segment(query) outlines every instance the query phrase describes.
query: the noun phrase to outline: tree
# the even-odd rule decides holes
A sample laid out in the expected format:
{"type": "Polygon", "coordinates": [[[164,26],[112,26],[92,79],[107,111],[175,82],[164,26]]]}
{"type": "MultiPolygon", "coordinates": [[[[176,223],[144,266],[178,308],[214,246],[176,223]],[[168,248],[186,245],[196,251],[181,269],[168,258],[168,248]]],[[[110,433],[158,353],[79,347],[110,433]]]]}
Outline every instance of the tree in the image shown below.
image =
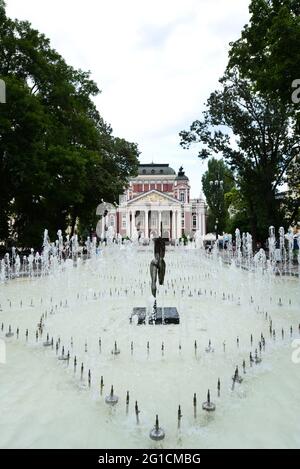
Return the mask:
{"type": "Polygon", "coordinates": [[[209,209],[208,212],[208,231],[215,231],[215,225],[217,228],[217,234],[225,231],[228,223],[229,215],[228,211],[229,205],[225,195],[232,190],[234,185],[234,178],[232,172],[227,168],[222,160],[218,160],[212,157],[208,162],[208,169],[202,177],[202,185],[203,189],[209,209]]]}
{"type": "Polygon", "coordinates": [[[287,216],[288,223],[290,226],[293,222],[298,224],[300,221],[300,154],[298,154],[296,158],[293,162],[289,168],[287,172],[286,182],[288,187],[287,195],[285,198],[285,203],[284,208],[286,212],[287,216]]]}
{"type": "Polygon", "coordinates": [[[203,121],[197,120],[191,126],[189,131],[182,131],[180,134],[182,147],[187,148],[193,143],[200,143],[201,147],[198,156],[203,159],[215,154],[221,155],[235,175],[247,206],[251,229],[254,239],[260,240],[264,239],[268,225],[280,226],[282,219],[282,214],[280,210],[280,205],[276,196],[280,187],[283,183],[287,171],[299,152],[299,138],[296,120],[293,112],[279,101],[268,95],[255,91],[251,81],[240,77],[238,66],[226,72],[220,81],[221,89],[212,93],[207,103],[207,108],[203,114],[203,121]]]}
{"type": "Polygon", "coordinates": [[[92,98],[100,92],[96,84],[90,78],[90,73],[70,67],[58,53],[51,48],[49,39],[32,28],[28,22],[8,19],[6,15],[4,1],[0,0],[0,77],[5,80],[7,91],[7,105],[0,105],[0,176],[2,185],[0,195],[0,240],[9,237],[19,244],[40,246],[43,229],[48,227],[50,236],[54,236],[60,227],[63,231],[70,225],[73,232],[79,219],[82,227],[94,220],[96,208],[102,198],[110,202],[117,202],[129,178],[137,173],[139,151],[136,144],[114,136],[111,128],[102,118],[96,108],[92,98]]]}
{"type": "MultiPolygon", "coordinates": [[[[300,103],[292,103],[292,93],[295,89],[294,81],[297,80],[299,89],[300,69],[300,5],[298,0],[252,0],[249,8],[251,16],[250,24],[245,26],[239,39],[231,44],[230,57],[228,71],[234,67],[238,67],[241,77],[250,80],[255,89],[286,105],[297,123],[298,134],[300,134],[300,103]]],[[[282,207],[286,216],[286,223],[290,224],[299,220],[300,202],[300,186],[296,176],[299,172],[299,153],[292,161],[287,169],[286,178],[288,185],[288,191],[282,199],[282,207]]]]}
{"type": "Polygon", "coordinates": [[[300,7],[299,0],[252,0],[249,7],[251,17],[249,25],[245,26],[239,39],[231,44],[229,58],[228,71],[237,66],[242,78],[249,79],[257,91],[270,94],[276,99],[281,101],[287,105],[291,106],[292,82],[296,79],[300,79],[300,7]]]}
{"type": "Polygon", "coordinates": [[[247,202],[244,197],[241,188],[238,184],[225,194],[226,205],[227,204],[230,215],[227,221],[226,228],[226,232],[234,234],[237,227],[243,232],[251,232],[251,227],[249,217],[249,211],[247,202]]]}

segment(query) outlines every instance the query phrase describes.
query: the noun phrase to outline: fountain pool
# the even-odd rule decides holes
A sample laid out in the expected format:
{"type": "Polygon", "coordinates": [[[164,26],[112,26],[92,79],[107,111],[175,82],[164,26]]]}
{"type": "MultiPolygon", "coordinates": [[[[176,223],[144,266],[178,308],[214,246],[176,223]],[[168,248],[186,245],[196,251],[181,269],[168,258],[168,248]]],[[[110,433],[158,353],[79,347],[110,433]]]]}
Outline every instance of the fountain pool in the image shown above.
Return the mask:
{"type": "Polygon", "coordinates": [[[223,265],[219,258],[208,258],[201,249],[167,248],[165,285],[159,287],[157,299],[158,306],[176,307],[180,315],[180,325],[141,325],[129,324],[132,308],[151,305],[149,265],[153,256],[151,248],[111,245],[84,262],[79,259],[75,267],[68,261],[48,275],[10,280],[0,286],[0,339],[6,343],[6,364],[0,364],[0,447],[55,448],[197,448],[244,447],[287,448],[300,447],[300,366],[292,358],[296,338],[300,339],[299,328],[300,295],[298,279],[271,275],[267,272],[247,272],[236,267],[223,265]],[[155,442],[148,437],[157,416],[166,436],[164,440],[155,442]],[[105,399],[110,393],[112,384],[119,399],[115,406],[107,405],[105,399]],[[207,399],[208,388],[215,412],[205,412],[201,406],[207,399]],[[242,383],[232,383],[236,365],[243,379],[242,383]],[[256,349],[262,363],[250,363],[250,352],[254,359],[256,349]],[[42,346],[48,339],[53,339],[53,348],[42,346]],[[69,360],[58,360],[63,348],[69,360]],[[179,426],[177,420],[179,405],[183,414],[179,426]],[[137,424],[135,411],[136,400],[140,411],[137,424]],[[10,326],[14,336],[5,338],[10,326]],[[37,327],[42,317],[42,331],[37,327]],[[220,384],[220,396],[218,396],[218,379],[220,384]],[[116,345],[119,353],[113,353],[116,345]]]}

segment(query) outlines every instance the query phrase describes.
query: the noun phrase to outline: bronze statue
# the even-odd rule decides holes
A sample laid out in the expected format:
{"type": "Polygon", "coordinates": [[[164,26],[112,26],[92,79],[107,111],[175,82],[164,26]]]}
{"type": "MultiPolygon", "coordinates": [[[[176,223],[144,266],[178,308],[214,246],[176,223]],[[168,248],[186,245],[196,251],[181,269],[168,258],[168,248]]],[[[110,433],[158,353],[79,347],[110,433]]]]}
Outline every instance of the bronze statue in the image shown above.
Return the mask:
{"type": "Polygon", "coordinates": [[[155,257],[152,261],[150,265],[150,271],[152,283],[151,288],[154,298],[156,298],[157,286],[156,288],[157,276],[159,280],[159,285],[163,285],[165,276],[166,266],[164,259],[165,255],[165,241],[161,237],[154,239],[154,251],[155,257]]]}
{"type": "Polygon", "coordinates": [[[159,285],[163,285],[166,271],[166,264],[164,259],[166,248],[165,240],[160,236],[154,240],[154,254],[155,256],[150,265],[151,283],[151,288],[154,299],[153,309],[144,307],[135,307],[129,320],[130,320],[131,325],[133,316],[137,316],[137,325],[146,324],[154,325],[159,324],[163,325],[166,324],[180,324],[180,318],[176,307],[167,307],[163,306],[157,307],[157,301],[156,297],[157,293],[157,278],[158,276],[159,285]]]}

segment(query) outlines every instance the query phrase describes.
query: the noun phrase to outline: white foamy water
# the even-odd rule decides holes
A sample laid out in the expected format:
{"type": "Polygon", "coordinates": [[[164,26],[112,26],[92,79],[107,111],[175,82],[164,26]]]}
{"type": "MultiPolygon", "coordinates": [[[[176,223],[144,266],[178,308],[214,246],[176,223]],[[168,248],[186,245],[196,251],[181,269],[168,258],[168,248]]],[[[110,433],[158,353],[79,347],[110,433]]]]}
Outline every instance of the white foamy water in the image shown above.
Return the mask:
{"type": "Polygon", "coordinates": [[[28,448],[55,447],[78,448],[156,448],[280,447],[285,448],[300,447],[300,365],[292,362],[292,340],[299,338],[300,308],[299,280],[249,273],[234,268],[222,267],[220,263],[207,258],[197,249],[166,250],[167,269],[164,286],[159,288],[158,306],[176,306],[182,319],[180,325],[139,326],[128,323],[133,307],[150,305],[149,264],[153,256],[151,249],[139,252],[116,248],[105,248],[101,256],[45,278],[12,280],[0,286],[0,324],[5,323],[0,337],[6,341],[7,364],[0,364],[0,447],[28,448]],[[156,413],[166,433],[165,441],[155,444],[149,438],[149,431],[153,427],[156,413]],[[255,354],[262,333],[266,340],[266,350],[262,352],[262,363],[250,368],[249,353],[255,354]],[[55,351],[55,343],[59,336],[66,352],[70,351],[70,364],[58,361],[55,351]],[[208,415],[201,408],[209,388],[217,412],[208,415]],[[104,403],[105,396],[109,394],[112,384],[120,402],[112,410],[104,403]],[[232,391],[232,376],[237,365],[244,381],[232,391]],[[36,343],[36,329],[42,314],[47,314],[43,334],[36,343]],[[42,347],[47,335],[54,338],[54,349],[42,347]],[[176,428],[178,404],[182,411],[181,429],[176,428]],[[134,408],[136,400],[140,410],[140,422],[137,426],[134,408]],[[193,394],[197,393],[197,414],[194,418],[193,394]],[[15,335],[11,339],[5,338],[10,324],[15,335]],[[121,353],[116,356],[112,354],[115,340],[121,353]],[[269,333],[270,319],[276,334],[275,340],[269,333]],[[210,339],[214,353],[204,351],[210,339]],[[127,414],[126,409],[126,391],[131,395],[127,414]],[[221,383],[221,396],[216,395],[218,378],[221,383]],[[99,395],[101,375],[104,380],[103,394],[99,395]],[[84,366],[83,381],[79,380],[81,362],[84,366]],[[91,389],[87,383],[88,370],[91,370],[91,389]],[[78,368],[74,374],[73,361],[76,354],[78,368]],[[246,360],[246,375],[242,369],[242,361],[246,360]],[[29,332],[28,343],[25,337],[26,328],[29,332]],[[15,336],[18,327],[20,332],[19,339],[15,336]],[[249,339],[253,334],[253,347],[249,339]]]}

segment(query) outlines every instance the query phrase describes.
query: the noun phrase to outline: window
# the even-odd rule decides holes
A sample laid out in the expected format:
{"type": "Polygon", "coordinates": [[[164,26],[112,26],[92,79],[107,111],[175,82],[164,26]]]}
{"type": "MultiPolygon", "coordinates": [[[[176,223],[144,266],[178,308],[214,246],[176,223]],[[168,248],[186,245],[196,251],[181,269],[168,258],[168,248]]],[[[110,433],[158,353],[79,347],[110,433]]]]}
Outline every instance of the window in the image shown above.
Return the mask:
{"type": "Polygon", "coordinates": [[[184,192],[180,192],[180,200],[181,202],[185,202],[185,193],[184,192]]]}
{"type": "Polygon", "coordinates": [[[126,214],[122,214],[122,228],[126,228],[126,214]]]}
{"type": "Polygon", "coordinates": [[[196,228],[197,226],[197,216],[195,215],[193,215],[193,228],[196,228]]]}
{"type": "Polygon", "coordinates": [[[155,174],[155,170],[153,168],[151,171],[151,174],[155,174]]]}
{"type": "Polygon", "coordinates": [[[110,226],[114,227],[115,225],[115,219],[114,215],[111,215],[110,218],[110,226]]]}

